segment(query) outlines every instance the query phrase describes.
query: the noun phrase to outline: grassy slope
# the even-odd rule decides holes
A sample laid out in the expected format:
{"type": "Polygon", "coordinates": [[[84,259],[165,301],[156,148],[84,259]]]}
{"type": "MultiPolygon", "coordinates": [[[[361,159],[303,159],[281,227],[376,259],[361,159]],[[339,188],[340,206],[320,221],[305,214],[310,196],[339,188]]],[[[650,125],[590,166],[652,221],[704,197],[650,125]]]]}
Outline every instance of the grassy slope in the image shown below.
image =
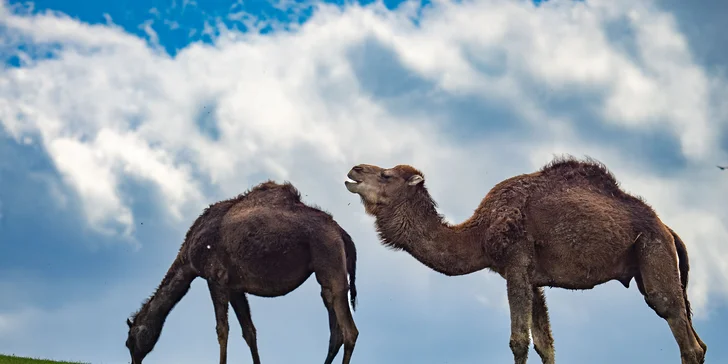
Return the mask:
{"type": "Polygon", "coordinates": [[[39,359],[34,359],[12,356],[0,355],[0,364],[85,364],[83,363],[72,362],[62,361],[54,361],[39,359]]]}

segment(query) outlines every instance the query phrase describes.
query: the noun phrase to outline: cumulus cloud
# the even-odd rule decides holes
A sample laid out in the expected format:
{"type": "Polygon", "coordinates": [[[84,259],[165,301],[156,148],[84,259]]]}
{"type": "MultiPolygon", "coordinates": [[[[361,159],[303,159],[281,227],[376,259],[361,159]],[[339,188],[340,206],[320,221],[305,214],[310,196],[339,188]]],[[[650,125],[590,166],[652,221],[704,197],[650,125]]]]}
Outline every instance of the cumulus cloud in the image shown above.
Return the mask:
{"type": "MultiPolygon", "coordinates": [[[[666,223],[675,228],[690,247],[693,277],[690,290],[698,313],[704,310],[710,297],[725,299],[728,280],[725,213],[719,201],[728,196],[719,175],[704,170],[725,154],[719,144],[727,110],[719,99],[726,81],[697,64],[672,16],[649,3],[598,0],[587,2],[550,1],[538,7],[524,1],[486,0],[471,2],[437,2],[423,10],[412,1],[391,12],[381,4],[337,6],[318,4],[314,15],[298,29],[267,34],[241,33],[223,28],[213,44],[193,43],[172,56],[113,25],[89,25],[56,13],[22,15],[0,7],[4,40],[11,44],[26,44],[33,54],[18,53],[19,67],[5,67],[0,75],[0,123],[18,142],[30,136],[42,144],[67,185],[78,194],[90,226],[106,233],[134,234],[134,212],[122,187],[129,179],[143,181],[158,190],[161,204],[178,223],[189,221],[210,198],[236,194],[265,178],[293,180],[310,201],[329,209],[353,234],[365,256],[399,266],[395,272],[419,288],[429,287],[434,274],[403,254],[387,253],[375,244],[370,219],[343,186],[344,174],[353,164],[367,162],[386,166],[410,162],[425,172],[429,188],[450,220],[458,221],[468,217],[489,188],[502,179],[540,167],[556,153],[587,154],[606,162],[629,191],[645,196],[666,223]],[[656,168],[638,145],[621,143],[614,135],[660,135],[677,145],[670,152],[685,163],[667,173],[656,168]],[[611,134],[587,140],[582,131],[607,127],[611,134]],[[475,138],[458,138],[452,130],[463,127],[475,138]],[[614,35],[614,24],[625,25],[629,31],[614,35]]],[[[499,306],[500,285],[486,301],[479,292],[472,299],[499,306]]],[[[371,275],[394,273],[380,270],[371,275]]]]}

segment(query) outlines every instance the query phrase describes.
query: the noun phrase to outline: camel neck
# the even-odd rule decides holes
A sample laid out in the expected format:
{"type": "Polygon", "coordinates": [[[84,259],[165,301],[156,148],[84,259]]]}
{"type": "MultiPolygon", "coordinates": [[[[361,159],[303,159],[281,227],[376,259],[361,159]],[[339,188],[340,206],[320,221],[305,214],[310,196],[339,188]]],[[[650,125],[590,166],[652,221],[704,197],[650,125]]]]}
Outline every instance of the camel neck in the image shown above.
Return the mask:
{"type": "Polygon", "coordinates": [[[473,227],[449,226],[437,212],[434,202],[424,190],[418,198],[404,200],[400,203],[387,208],[377,215],[377,226],[384,244],[397,249],[401,249],[407,252],[419,261],[434,270],[450,276],[468,274],[486,268],[490,265],[484,250],[484,243],[478,239],[473,227]]]}
{"type": "Polygon", "coordinates": [[[141,308],[138,315],[141,319],[151,323],[152,322],[163,324],[167,316],[177,303],[182,299],[189,289],[192,281],[196,276],[189,267],[179,263],[179,256],[170,268],[155,292],[147,302],[141,308]]]}

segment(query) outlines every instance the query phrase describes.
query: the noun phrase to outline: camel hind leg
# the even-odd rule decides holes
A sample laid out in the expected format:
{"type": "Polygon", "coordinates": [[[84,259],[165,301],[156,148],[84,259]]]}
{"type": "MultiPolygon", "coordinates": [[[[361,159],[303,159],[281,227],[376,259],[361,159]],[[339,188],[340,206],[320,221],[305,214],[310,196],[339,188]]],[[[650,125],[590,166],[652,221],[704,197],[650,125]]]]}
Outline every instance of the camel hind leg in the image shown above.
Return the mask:
{"type": "MultiPolygon", "coordinates": [[[[692,318],[688,316],[688,320],[690,324],[691,329],[699,345],[702,348],[704,356],[707,351],[707,346],[702,340],[699,336],[694,327],[692,323],[692,318]]],[[[688,302],[687,293],[686,289],[685,291],[684,289],[683,296],[684,294],[684,299],[686,303],[688,302]]]]}
{"type": "Polygon", "coordinates": [[[342,364],[349,364],[358,335],[358,331],[349,308],[349,303],[347,299],[347,290],[345,285],[343,289],[331,289],[323,286],[322,295],[326,303],[326,307],[332,307],[338,329],[331,323],[331,315],[330,318],[331,338],[326,363],[331,363],[338,350],[340,347],[338,335],[342,335],[343,339],[344,353],[342,364]]]}
{"type": "MultiPolygon", "coordinates": [[[[702,340],[699,336],[692,324],[692,320],[690,316],[688,316],[688,320],[690,324],[691,329],[699,345],[703,351],[704,356],[707,351],[707,346],[702,340]]],[[[646,297],[646,294],[644,286],[641,275],[639,273],[635,276],[635,280],[638,289],[641,294],[646,297]]],[[[688,302],[687,293],[683,287],[683,298],[687,305],[689,301],[688,302]]],[[[689,312],[686,313],[689,315],[689,312]]]]}
{"type": "Polygon", "coordinates": [[[672,242],[667,239],[653,239],[643,238],[638,248],[638,253],[640,272],[638,282],[638,288],[644,296],[647,304],[662,318],[666,320],[678,345],[681,354],[682,364],[704,364],[705,353],[696,337],[690,320],[687,315],[687,310],[677,265],[675,264],[676,256],[672,246],[672,242]]]}
{"type": "MultiPolygon", "coordinates": [[[[351,360],[357,338],[359,333],[350,310],[348,296],[349,287],[345,254],[343,250],[333,248],[317,257],[314,266],[315,275],[318,282],[321,286],[321,294],[328,311],[331,334],[326,364],[330,364],[341,346],[340,341],[343,340],[344,351],[342,363],[349,364],[351,360]]],[[[343,246],[343,241],[339,240],[339,246],[343,246]]]]}
{"type": "Polygon", "coordinates": [[[326,289],[322,289],[321,295],[325,306],[328,312],[330,332],[329,346],[327,356],[324,363],[327,364],[331,364],[339,351],[344,342],[342,331],[341,327],[338,324],[335,310],[333,304],[333,296],[330,291],[326,289]]]}
{"type": "Polygon", "coordinates": [[[257,334],[256,329],[252,321],[249,304],[245,292],[231,294],[231,303],[234,311],[241,326],[243,337],[249,347],[253,362],[253,364],[261,364],[257,344],[257,334]]]}

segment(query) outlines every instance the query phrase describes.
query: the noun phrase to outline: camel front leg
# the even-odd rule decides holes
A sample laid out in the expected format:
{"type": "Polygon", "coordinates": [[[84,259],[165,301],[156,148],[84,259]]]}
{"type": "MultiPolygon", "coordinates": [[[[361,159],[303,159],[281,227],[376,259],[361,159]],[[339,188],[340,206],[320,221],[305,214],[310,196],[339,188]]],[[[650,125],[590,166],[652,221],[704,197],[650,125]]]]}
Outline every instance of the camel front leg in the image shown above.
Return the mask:
{"type": "Polygon", "coordinates": [[[535,350],[541,358],[543,364],[555,364],[554,342],[551,330],[549,316],[544,293],[542,288],[533,286],[533,293],[531,332],[533,338],[535,350]]]}
{"type": "Polygon", "coordinates": [[[530,345],[529,330],[531,326],[532,314],[533,288],[529,283],[528,276],[525,269],[516,268],[509,271],[506,276],[507,286],[507,295],[510,309],[511,327],[510,347],[513,353],[515,364],[526,364],[530,345]]]}
{"type": "Polygon", "coordinates": [[[224,285],[208,281],[208,285],[213,303],[216,319],[216,328],[218,339],[220,352],[219,355],[219,364],[227,364],[227,347],[229,330],[228,317],[229,293],[224,285]]]}

